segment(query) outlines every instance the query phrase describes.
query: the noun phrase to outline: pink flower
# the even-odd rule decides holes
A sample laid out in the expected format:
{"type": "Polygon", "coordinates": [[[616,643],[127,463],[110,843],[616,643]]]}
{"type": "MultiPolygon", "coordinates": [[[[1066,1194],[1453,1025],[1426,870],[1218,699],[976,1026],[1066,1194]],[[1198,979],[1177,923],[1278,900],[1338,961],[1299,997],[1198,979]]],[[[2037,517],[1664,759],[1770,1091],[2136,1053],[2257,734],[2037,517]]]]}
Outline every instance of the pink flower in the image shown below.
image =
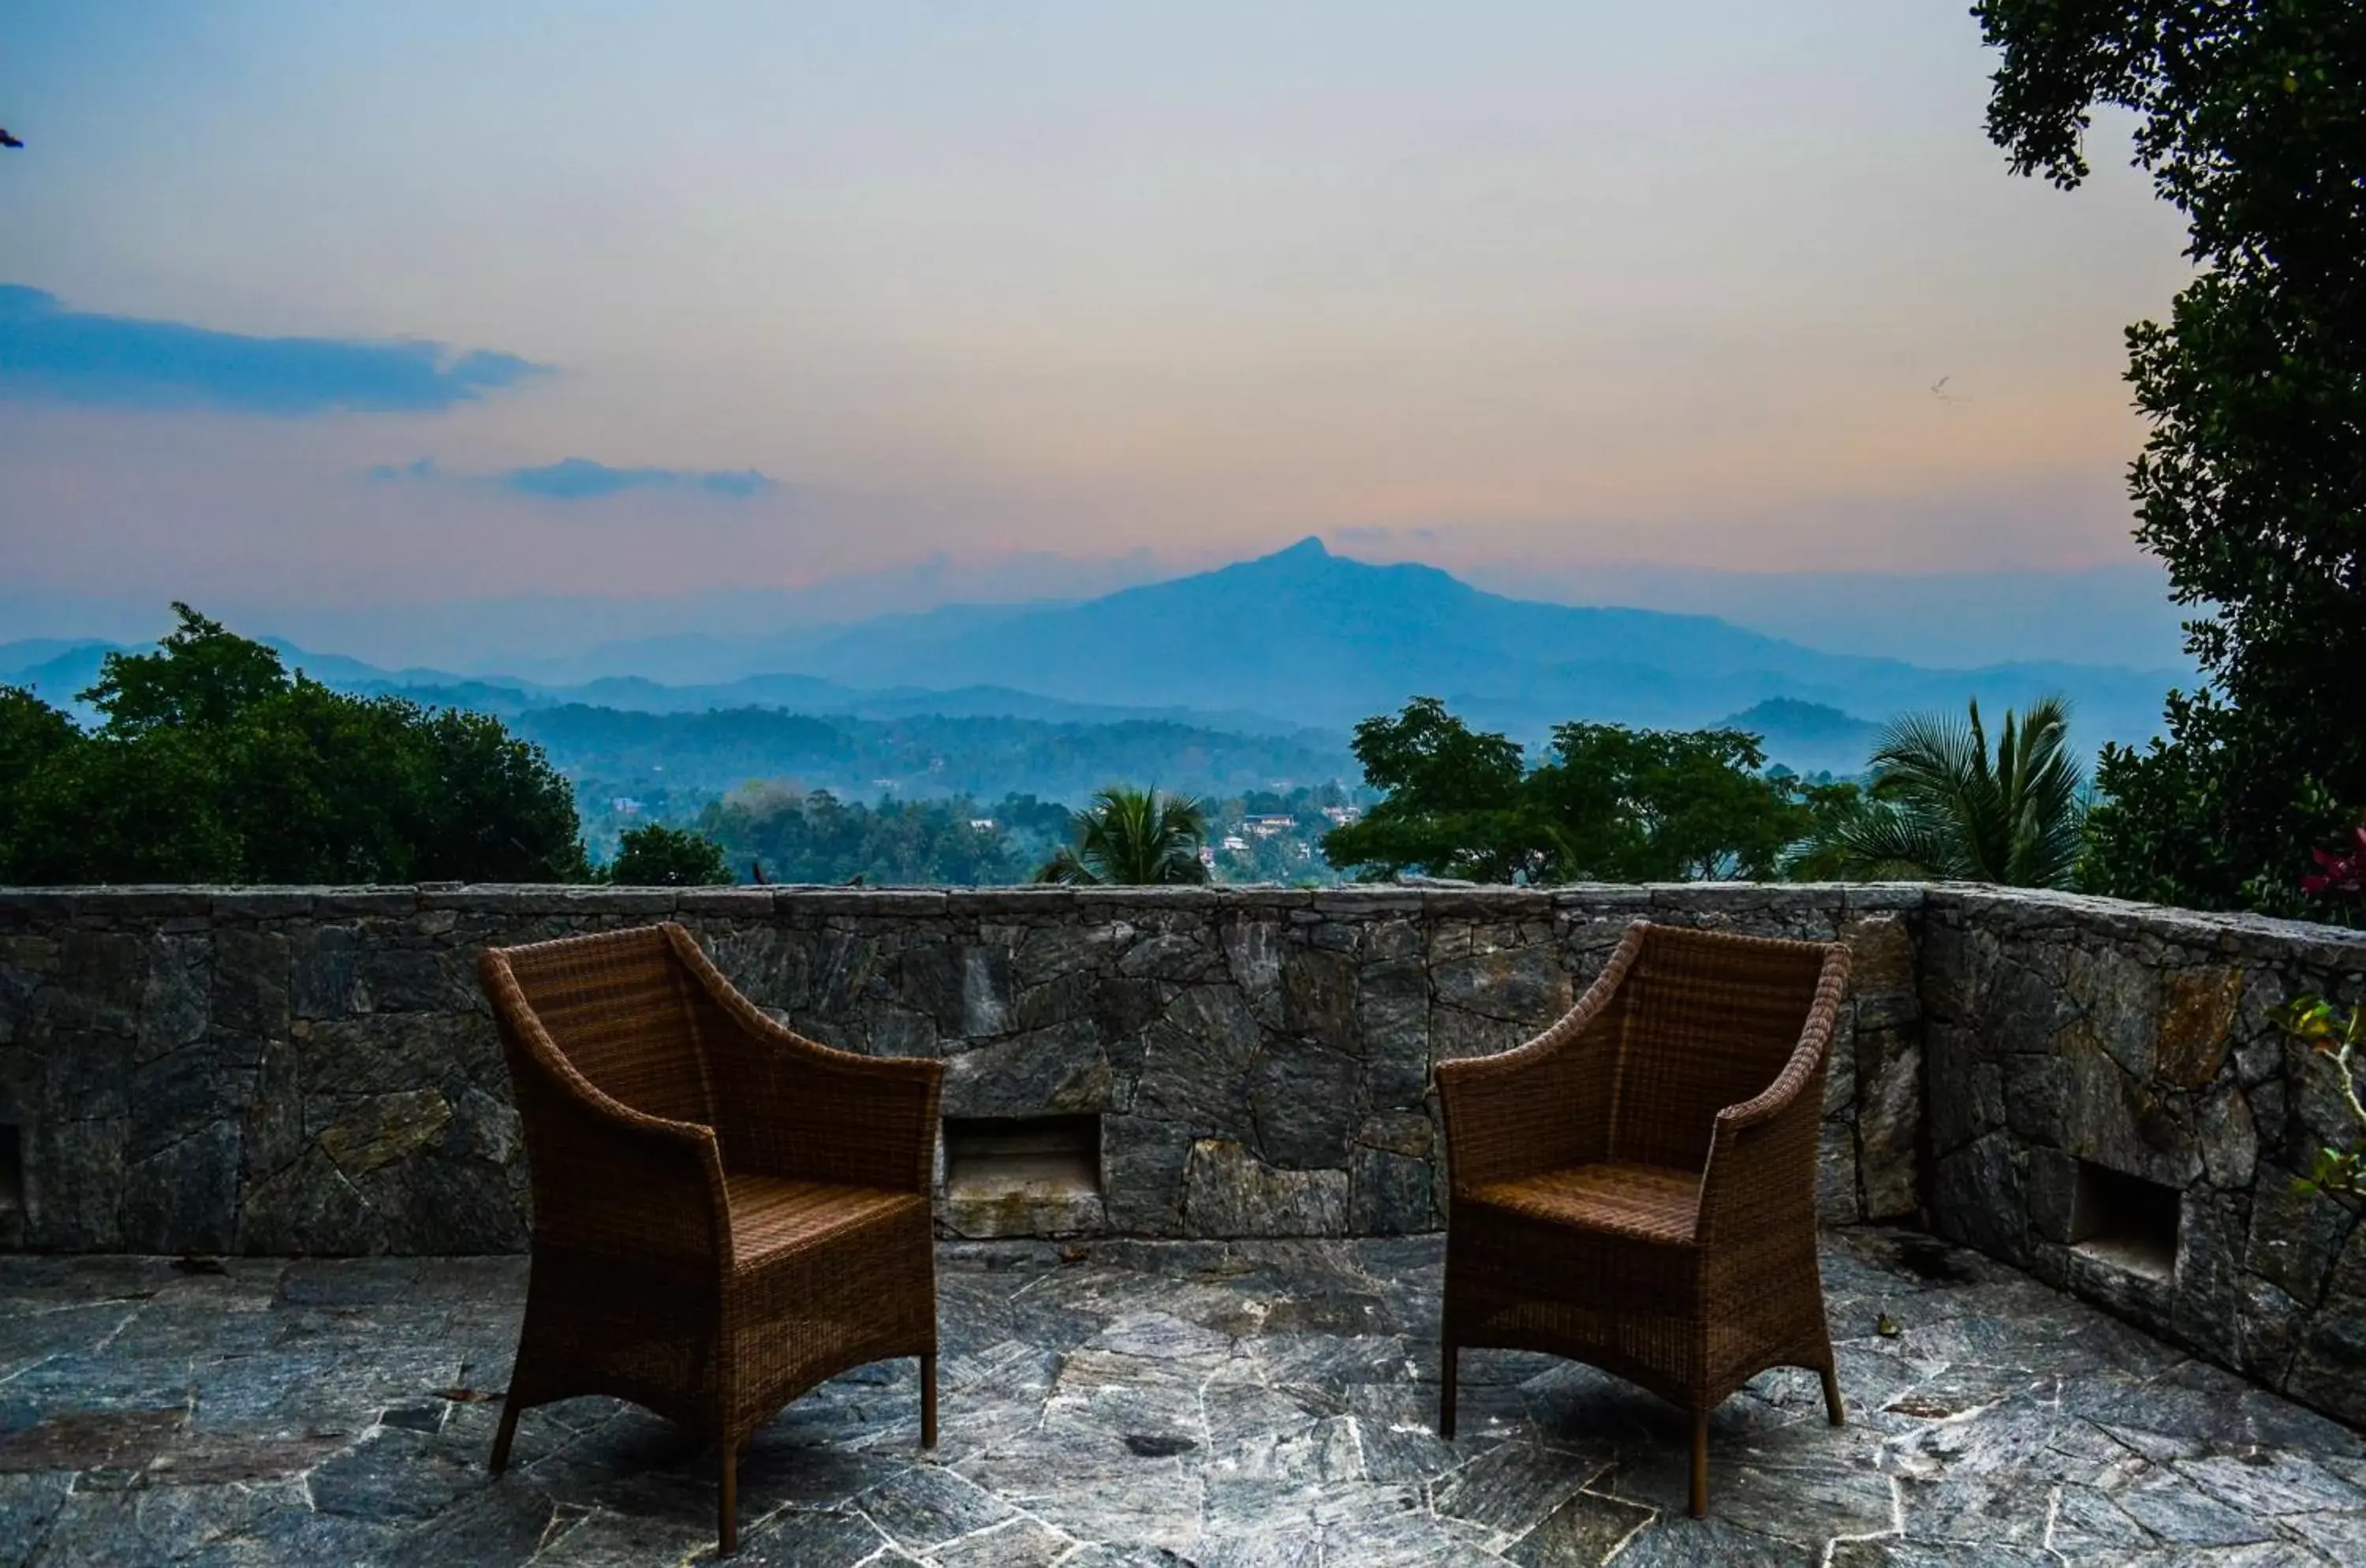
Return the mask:
{"type": "Polygon", "coordinates": [[[2346,852],[2319,850],[2311,852],[2321,871],[2303,876],[2301,885],[2304,892],[2311,894],[2336,893],[2366,894],[2366,819],[2353,832],[2354,848],[2346,852]]]}

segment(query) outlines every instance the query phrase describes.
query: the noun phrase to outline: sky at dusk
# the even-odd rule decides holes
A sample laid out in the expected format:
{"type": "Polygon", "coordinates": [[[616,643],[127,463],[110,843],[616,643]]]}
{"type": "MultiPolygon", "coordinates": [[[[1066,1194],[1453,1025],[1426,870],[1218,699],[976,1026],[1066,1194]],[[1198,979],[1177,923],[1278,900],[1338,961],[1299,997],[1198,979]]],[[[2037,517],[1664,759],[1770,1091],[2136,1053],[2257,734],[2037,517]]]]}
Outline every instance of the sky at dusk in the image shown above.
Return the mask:
{"type": "Polygon", "coordinates": [[[28,143],[0,156],[0,612],[28,630],[38,602],[167,599],[313,612],[534,594],[635,597],[797,586],[928,566],[948,594],[1076,590],[1270,550],[1311,533],[1369,558],[1415,558],[1582,600],[1590,570],[1985,572],[2134,563],[2121,471],[2142,437],[2123,382],[2124,323],[2160,311],[2186,276],[2180,220],[2125,166],[2124,126],[2097,126],[2094,182],[2072,195],[2012,176],[1980,130],[1990,62],[1961,0],[1540,0],[1532,4],[119,4],[0,10],[0,121],[28,143]]]}

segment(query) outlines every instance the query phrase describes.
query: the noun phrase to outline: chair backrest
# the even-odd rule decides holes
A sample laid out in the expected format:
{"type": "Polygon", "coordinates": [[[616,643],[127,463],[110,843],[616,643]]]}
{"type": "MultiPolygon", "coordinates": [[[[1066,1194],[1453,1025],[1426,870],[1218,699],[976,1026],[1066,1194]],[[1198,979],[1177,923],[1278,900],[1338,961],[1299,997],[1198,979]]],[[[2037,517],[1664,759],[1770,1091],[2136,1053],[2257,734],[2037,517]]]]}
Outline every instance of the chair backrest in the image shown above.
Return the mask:
{"type": "Polygon", "coordinates": [[[1799,1044],[1831,946],[1751,938],[1654,924],[1649,927],[1606,1024],[1616,1029],[1618,1042],[1615,1090],[1610,1110],[1610,1159],[1696,1170],[1706,1162],[1718,1111],[1754,1098],[1774,1080],[1799,1044]]]}
{"type": "Polygon", "coordinates": [[[591,935],[501,950],[495,955],[507,965],[535,1018],[577,1072],[610,1097],[648,1115],[712,1125],[714,1110],[706,1064],[699,1043],[692,998],[694,981],[677,956],[667,927],[659,926],[591,935]]]}

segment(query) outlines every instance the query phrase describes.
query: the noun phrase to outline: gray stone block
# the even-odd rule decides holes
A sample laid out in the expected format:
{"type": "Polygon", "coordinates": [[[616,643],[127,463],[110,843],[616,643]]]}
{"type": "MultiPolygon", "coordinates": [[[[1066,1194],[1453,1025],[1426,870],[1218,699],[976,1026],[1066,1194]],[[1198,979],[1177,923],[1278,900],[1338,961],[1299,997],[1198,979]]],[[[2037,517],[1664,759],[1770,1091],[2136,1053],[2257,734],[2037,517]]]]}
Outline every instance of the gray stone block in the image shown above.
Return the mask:
{"type": "Polygon", "coordinates": [[[1255,1150],[1266,1162],[1284,1168],[1345,1167],[1351,1137],[1363,1119],[1362,1066],[1356,1058],[1333,1051],[1285,1041],[1274,1043],[1259,1053],[1249,1073],[1248,1101],[1255,1150]]]}
{"type": "Polygon", "coordinates": [[[1088,1021],[1077,1021],[967,1049],[948,1057],[943,1094],[945,1115],[998,1117],[1100,1111],[1111,1109],[1112,1070],[1098,1032],[1088,1021]]]}
{"type": "Polygon", "coordinates": [[[1180,1123],[1194,1133],[1239,1133],[1246,1129],[1247,1076],[1263,1043],[1263,1033],[1239,993],[1229,987],[1201,986],[1182,989],[1160,1019],[1143,1032],[1143,1053],[1134,1104],[1137,1113],[1180,1123]]]}
{"type": "Polygon", "coordinates": [[[1351,1187],[1346,1227],[1348,1234],[1362,1235],[1412,1235],[1436,1230],[1441,1223],[1436,1202],[1434,1168],[1430,1160],[1358,1145],[1354,1151],[1349,1172],[1351,1187]]]}
{"type": "Polygon", "coordinates": [[[1346,1169],[1279,1170],[1256,1159],[1241,1143],[1225,1139],[1203,1139],[1191,1144],[1183,1179],[1183,1234],[1191,1236],[1334,1236],[1346,1234],[1349,1180],[1346,1169]]]}

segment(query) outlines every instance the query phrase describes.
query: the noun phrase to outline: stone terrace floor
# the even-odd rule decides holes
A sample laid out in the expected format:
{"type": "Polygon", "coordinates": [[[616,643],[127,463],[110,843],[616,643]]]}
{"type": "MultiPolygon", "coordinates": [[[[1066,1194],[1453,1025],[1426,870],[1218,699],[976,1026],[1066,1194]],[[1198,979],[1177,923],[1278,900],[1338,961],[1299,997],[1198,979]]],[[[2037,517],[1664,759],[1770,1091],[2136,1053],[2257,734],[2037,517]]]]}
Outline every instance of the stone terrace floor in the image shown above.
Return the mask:
{"type": "MultiPolygon", "coordinates": [[[[2356,1433],[2203,1364],[2004,1268],[1909,1233],[1861,1229],[1828,1238],[1827,1284],[1852,1424],[1828,1428],[1811,1376],[1769,1373],[1714,1417],[1710,1521],[1684,1514],[1687,1425],[1674,1411],[1606,1377],[1537,1356],[1466,1352],[1460,1440],[1435,1437],[1436,1242],[1098,1244],[1081,1259],[1038,1243],[943,1249],[943,1443],[933,1463],[919,1460],[912,1363],[869,1368],[795,1403],[754,1442],[742,1468],[742,1560],[755,1564],[1343,1564],[1519,1563],[2278,1564],[2366,1562],[2366,1445],[2356,1433]]],[[[483,1471],[524,1286],[518,1259],[232,1260],[218,1274],[155,1259],[0,1258],[0,1562],[664,1563],[704,1558],[714,1545],[710,1458],[654,1417],[609,1401],[580,1400],[526,1415],[511,1474],[497,1484],[483,1471]]]]}

